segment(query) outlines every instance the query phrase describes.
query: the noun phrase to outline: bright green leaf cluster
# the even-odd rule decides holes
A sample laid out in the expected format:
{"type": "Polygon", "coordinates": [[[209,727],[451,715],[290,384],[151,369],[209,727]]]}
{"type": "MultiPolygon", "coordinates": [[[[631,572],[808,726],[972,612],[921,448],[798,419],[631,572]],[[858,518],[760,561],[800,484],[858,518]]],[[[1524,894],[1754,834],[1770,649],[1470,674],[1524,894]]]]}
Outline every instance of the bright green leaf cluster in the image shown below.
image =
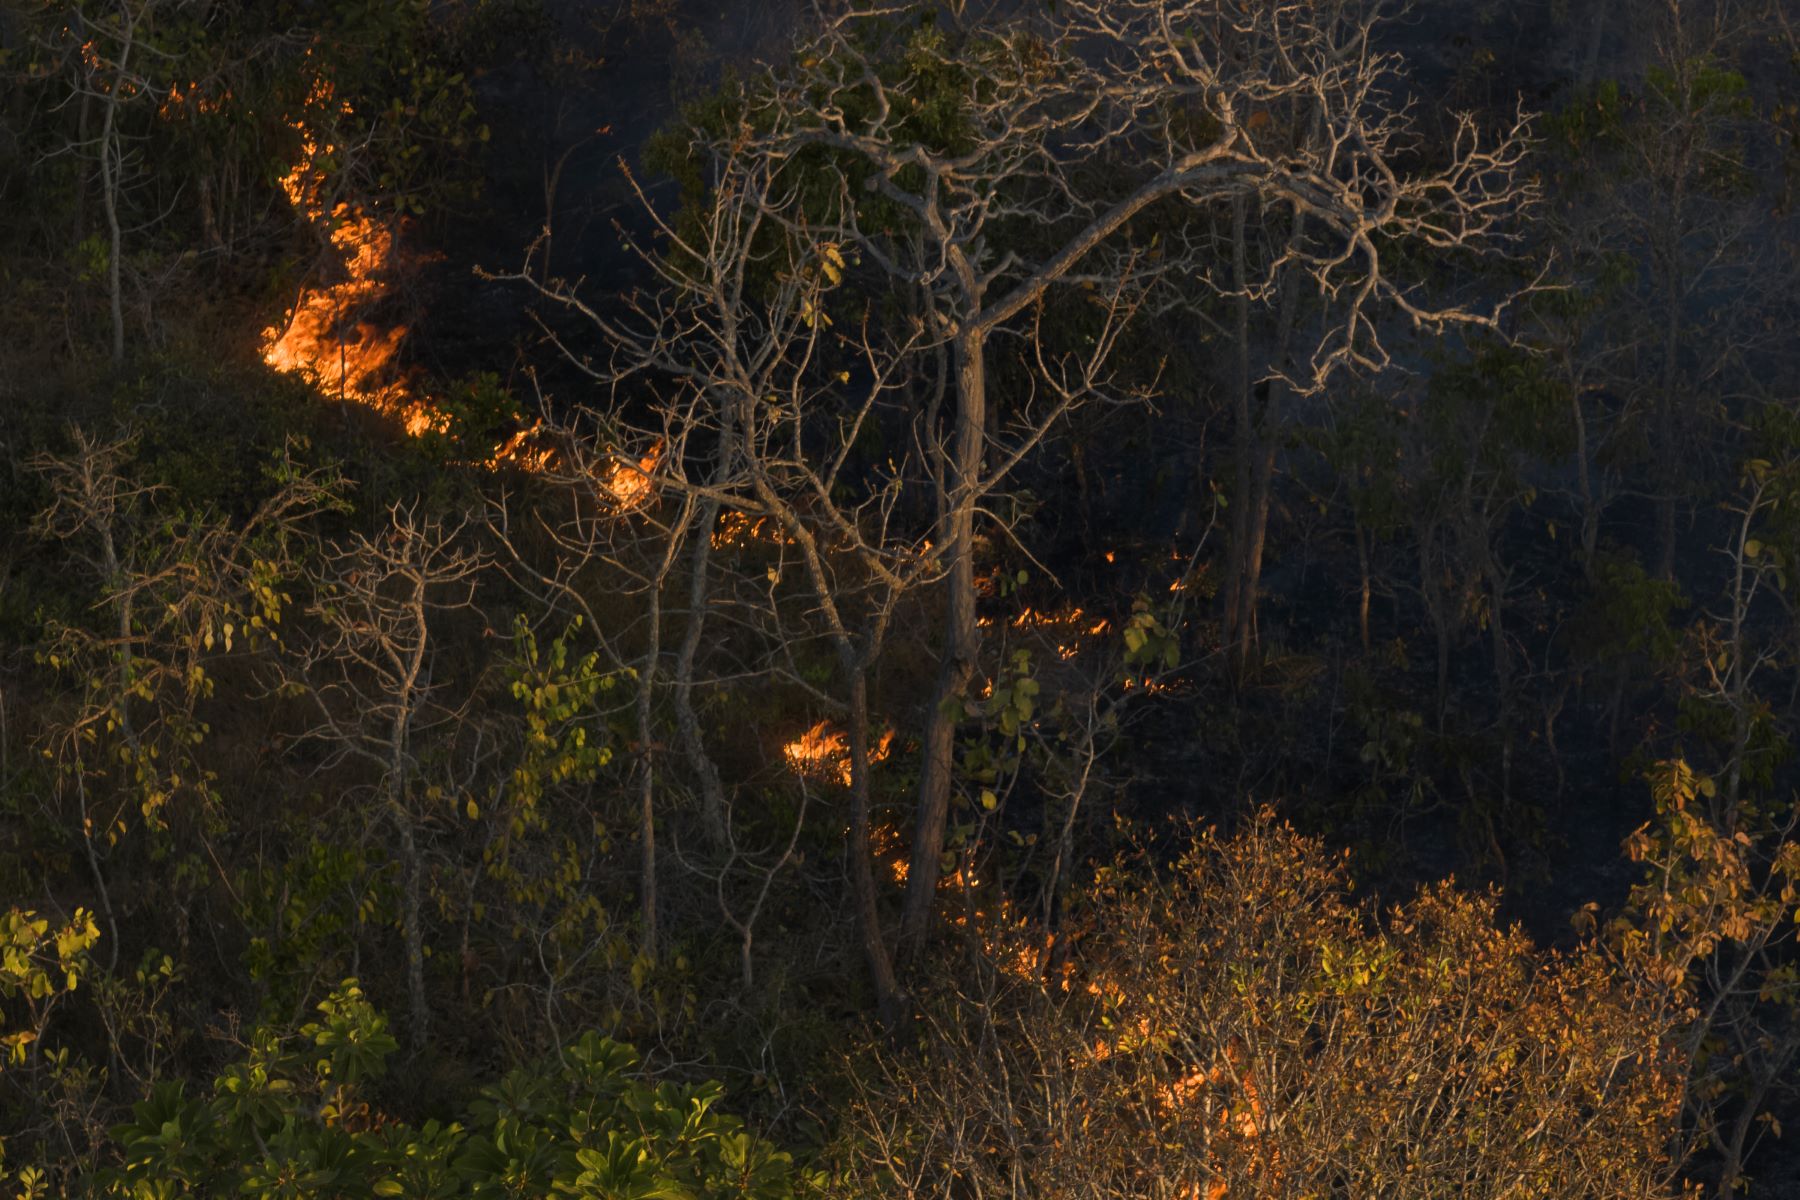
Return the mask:
{"type": "Polygon", "coordinates": [[[50,1007],[64,994],[74,991],[87,968],[87,953],[99,939],[99,931],[91,913],[79,907],[68,921],[53,929],[50,921],[33,911],[13,908],[0,917],[0,1000],[20,1000],[28,1012],[26,1022],[7,1033],[4,1014],[0,1014],[0,1045],[6,1052],[0,1065],[23,1063],[31,1045],[41,1037],[50,1007]]]}
{"type": "Polygon", "coordinates": [[[132,1120],[112,1131],[123,1164],[98,1179],[97,1195],[146,1200],[177,1196],[251,1194],[300,1200],[329,1197],[401,1197],[410,1200],[556,1196],[612,1200],[789,1200],[817,1189],[817,1179],[717,1107],[723,1093],[717,1083],[691,1087],[646,1082],[631,1048],[591,1032],[545,1063],[510,1072],[470,1105],[466,1120],[413,1127],[376,1114],[357,1087],[378,1076],[396,1044],[354,981],[348,981],[319,1006],[320,1018],[287,1037],[263,1028],[252,1037],[249,1055],[220,1076],[209,1099],[188,1098],[179,1084],[160,1084],[134,1108],[132,1120]]]}

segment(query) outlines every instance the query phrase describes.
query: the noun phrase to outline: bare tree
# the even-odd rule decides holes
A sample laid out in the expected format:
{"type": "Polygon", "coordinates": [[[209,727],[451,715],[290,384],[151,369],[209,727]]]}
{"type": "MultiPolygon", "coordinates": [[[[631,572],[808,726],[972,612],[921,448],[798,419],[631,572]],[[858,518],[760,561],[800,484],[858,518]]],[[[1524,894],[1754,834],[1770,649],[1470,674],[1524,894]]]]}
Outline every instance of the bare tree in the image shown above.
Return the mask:
{"type": "MultiPolygon", "coordinates": [[[[614,674],[632,678],[631,709],[636,728],[642,950],[652,961],[657,957],[659,919],[656,790],[667,782],[658,754],[656,698],[664,686],[665,593],[691,539],[698,555],[706,537],[692,537],[703,504],[692,495],[679,495],[671,505],[650,504],[673,438],[677,459],[684,453],[683,431],[670,422],[663,436],[642,436],[649,452],[634,457],[611,447],[594,431],[562,428],[544,476],[554,490],[555,506],[543,503],[542,489],[534,489],[531,503],[521,507],[508,495],[497,496],[490,505],[489,526],[507,556],[507,573],[548,611],[579,614],[614,674]],[[616,599],[627,596],[636,609],[625,623],[596,607],[596,594],[616,599]]],[[[717,819],[718,775],[703,744],[687,740],[693,768],[706,781],[704,813],[710,829],[717,819]]],[[[677,699],[683,700],[697,636],[689,632],[675,666],[677,699]]],[[[696,572],[704,587],[704,558],[696,572]]]]}
{"type": "Polygon", "coordinates": [[[81,5],[71,5],[63,22],[52,33],[50,49],[63,60],[73,82],[66,103],[79,105],[80,118],[77,136],[67,149],[74,154],[91,158],[98,167],[101,201],[107,229],[108,258],[106,272],[110,320],[110,357],[115,367],[123,363],[125,352],[123,284],[126,215],[123,208],[131,175],[143,157],[126,125],[126,108],[154,101],[167,90],[153,80],[144,67],[162,58],[145,39],[160,10],[175,8],[182,0],[117,0],[102,17],[90,17],[81,5]],[[91,108],[99,108],[99,128],[89,135],[91,108]]]}
{"type": "Polygon", "coordinates": [[[653,487],[701,521],[689,558],[686,627],[676,658],[672,686],[681,735],[699,764],[709,824],[727,809],[690,700],[702,633],[724,604],[734,622],[762,630],[770,659],[759,672],[786,680],[847,717],[852,803],[848,859],[859,928],[883,1012],[896,1016],[899,991],[882,929],[869,853],[873,730],[868,679],[903,599],[940,571],[923,529],[907,528],[899,501],[919,476],[917,451],[905,443],[882,467],[867,473],[856,452],[863,436],[903,414],[901,372],[922,337],[917,331],[892,346],[882,340],[865,310],[854,330],[835,331],[831,294],[842,281],[845,262],[835,242],[800,221],[784,163],[720,145],[707,165],[714,173],[711,199],[689,228],[660,223],[669,252],[642,254],[665,287],[619,315],[597,312],[561,283],[543,289],[589,318],[612,346],[612,359],[593,373],[614,382],[634,378],[656,389],[650,406],[618,405],[601,418],[608,427],[635,424],[644,437],[654,428],[668,449],[651,477],[653,487]],[[720,566],[732,538],[720,532],[721,514],[768,528],[775,558],[754,578],[720,566]],[[839,665],[837,688],[813,688],[794,659],[797,646],[823,639],[839,665]],[[764,263],[776,264],[775,279],[763,278],[764,263]]]}
{"type": "Polygon", "coordinates": [[[300,466],[289,446],[274,460],[269,493],[246,517],[233,521],[209,513],[178,514],[159,502],[161,490],[134,467],[135,435],[100,437],[73,426],[66,452],[39,452],[27,464],[47,482],[52,499],[33,521],[32,533],[63,543],[85,572],[94,600],[92,622],[51,621],[41,650],[48,664],[71,681],[75,690],[42,725],[43,750],[59,767],[59,784],[73,799],[85,856],[107,926],[109,960],[118,956],[117,918],[103,863],[120,847],[131,822],[162,830],[175,815],[193,824],[217,803],[211,775],[197,754],[208,728],[200,710],[213,695],[217,665],[229,654],[276,641],[285,606],[282,589],[297,572],[309,523],[320,511],[338,504],[343,481],[331,471],[300,466]]]}
{"type": "Polygon", "coordinates": [[[471,608],[486,555],[475,547],[466,521],[453,524],[398,502],[387,511],[383,528],[374,538],[358,535],[328,548],[314,573],[310,636],[290,642],[291,658],[281,664],[281,686],[311,699],[317,716],[305,735],[327,746],[326,766],[353,759],[370,770],[379,811],[395,834],[401,871],[402,921],[412,1047],[422,1049],[429,1035],[430,1009],[424,981],[425,936],[422,899],[426,869],[424,838],[431,822],[421,761],[432,740],[453,733],[466,714],[449,680],[439,673],[438,648],[447,615],[471,608]]]}
{"type": "MultiPolygon", "coordinates": [[[[902,942],[915,950],[926,936],[949,801],[956,704],[976,671],[982,642],[975,611],[975,529],[986,499],[1020,447],[1033,445],[1060,412],[1038,413],[1012,447],[993,444],[989,368],[993,344],[1061,283],[1128,283],[1148,271],[1126,235],[1133,220],[1165,200],[1197,211],[1216,204],[1253,204],[1284,232],[1254,272],[1216,273],[1213,246],[1195,242],[1158,270],[1186,269],[1186,285],[1276,308],[1296,327],[1298,289],[1308,284],[1319,299],[1303,353],[1282,347],[1262,375],[1283,390],[1316,392],[1338,368],[1378,369],[1387,362],[1376,322],[1379,304],[1417,325],[1493,324],[1494,311],[1422,305],[1384,263],[1382,245],[1397,240],[1444,254],[1487,247],[1536,190],[1518,171],[1527,144],[1523,120],[1490,139],[1465,119],[1437,166],[1411,173],[1399,162],[1415,137],[1404,106],[1388,90],[1399,62],[1371,45],[1381,5],[1242,6],[1220,0],[1074,0],[1055,15],[937,26],[898,19],[919,9],[853,6],[821,16],[822,31],[752,92],[745,110],[755,152],[783,161],[803,155],[838,201],[830,208],[856,254],[899,283],[923,288],[926,325],[951,351],[955,408],[949,435],[933,448],[945,465],[937,543],[948,577],[940,684],[928,710],[902,942]]],[[[1254,599],[1256,554],[1246,555],[1238,595],[1254,599]]],[[[1266,518],[1266,487],[1244,546],[1255,546],[1266,518]]]]}
{"type": "MultiPolygon", "coordinates": [[[[959,714],[983,654],[976,608],[977,525],[995,520],[994,496],[1074,406],[1118,390],[1108,360],[1151,279],[1175,274],[1216,294],[1280,307],[1311,348],[1273,363],[1269,376],[1294,393],[1318,390],[1337,369],[1379,369],[1387,360],[1375,321],[1381,303],[1418,325],[1493,324],[1493,311],[1424,307],[1382,267],[1381,245],[1398,238],[1447,253],[1486,246],[1533,192],[1515,173],[1525,146],[1522,121],[1490,144],[1466,121],[1441,167],[1411,176],[1396,165],[1411,128],[1383,85],[1397,64],[1369,46],[1376,15],[1345,6],[1243,15],[1226,3],[1072,3],[1056,18],[912,21],[923,9],[855,6],[819,13],[818,32],[783,63],[732,95],[726,118],[689,132],[708,192],[699,210],[659,222],[669,252],[646,255],[665,290],[632,301],[621,319],[523,271],[516,277],[582,309],[610,344],[604,362],[570,352],[604,380],[651,373],[677,385],[657,411],[704,424],[710,477],[690,479],[671,455],[669,477],[685,495],[777,523],[791,543],[816,605],[810,618],[837,649],[854,763],[866,741],[866,681],[900,597],[936,577],[947,580],[939,679],[924,716],[923,758],[900,940],[910,952],[924,944],[939,878],[959,714]],[[1162,201],[1199,211],[1216,204],[1252,204],[1285,236],[1252,274],[1216,278],[1203,240],[1156,253],[1133,246],[1130,225],[1162,201]],[[1101,306],[1085,345],[1047,345],[1040,317],[1060,284],[1086,285],[1101,306]],[[1034,385],[1002,406],[988,392],[996,344],[1034,385]],[[864,463],[855,446],[864,431],[906,451],[883,464],[864,463]],[[1299,291],[1308,282],[1322,299],[1304,324],[1299,291]],[[920,486],[928,504],[923,524],[910,518],[920,486]]],[[[887,974],[871,882],[858,884],[865,942],[879,980],[887,974]]],[[[704,601],[707,550],[697,543],[689,584],[704,601]]]]}

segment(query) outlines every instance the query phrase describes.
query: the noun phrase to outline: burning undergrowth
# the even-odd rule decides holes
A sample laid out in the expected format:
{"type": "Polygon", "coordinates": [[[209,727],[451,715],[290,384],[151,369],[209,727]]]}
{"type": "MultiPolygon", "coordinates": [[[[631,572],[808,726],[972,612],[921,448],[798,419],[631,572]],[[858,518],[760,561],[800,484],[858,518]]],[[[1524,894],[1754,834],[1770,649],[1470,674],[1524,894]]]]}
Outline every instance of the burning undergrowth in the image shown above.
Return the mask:
{"type": "MultiPolygon", "coordinates": [[[[315,80],[295,129],[300,135],[300,155],[279,183],[289,203],[322,240],[322,265],[299,291],[283,323],[263,329],[264,363],[281,372],[304,376],[342,402],[361,405],[395,421],[410,437],[445,436],[453,429],[450,407],[420,387],[414,372],[405,368],[399,354],[412,329],[391,316],[395,280],[420,261],[403,250],[404,221],[331,196],[330,181],[340,148],[321,132],[354,111],[326,78],[315,80]]],[[[555,455],[537,424],[504,437],[479,463],[489,469],[547,470],[555,455]]]]}

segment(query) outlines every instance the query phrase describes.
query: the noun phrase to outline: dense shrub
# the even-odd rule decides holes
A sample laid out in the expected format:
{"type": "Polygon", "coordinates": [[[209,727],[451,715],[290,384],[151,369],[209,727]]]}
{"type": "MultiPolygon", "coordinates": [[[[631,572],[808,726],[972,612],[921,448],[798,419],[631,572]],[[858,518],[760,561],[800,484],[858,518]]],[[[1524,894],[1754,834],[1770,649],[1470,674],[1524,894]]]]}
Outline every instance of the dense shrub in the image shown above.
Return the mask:
{"type": "Polygon", "coordinates": [[[190,1096],[179,1082],[160,1083],[113,1134],[122,1165],[101,1173],[90,1193],[143,1200],[174,1196],[355,1197],[605,1197],[609,1200],[699,1200],[704,1197],[788,1200],[812,1186],[788,1156],[747,1132],[739,1120],[716,1110],[720,1086],[653,1085],[638,1074],[634,1050],[591,1032],[549,1061],[516,1069],[480,1093],[462,1122],[411,1125],[389,1119],[369,1101],[366,1091],[396,1047],[383,1019],[350,980],[318,1006],[319,1018],[289,1035],[260,1028],[205,1098],[190,1096]]]}
{"type": "Polygon", "coordinates": [[[875,1048],[855,1070],[854,1132],[840,1148],[858,1194],[891,1197],[1084,1197],[1431,1196],[1651,1197],[1671,1191],[1670,1132],[1680,1109],[1682,1073],[1670,1040],[1670,997],[1626,972],[1592,943],[1554,954],[1495,922],[1495,898],[1437,884],[1382,916],[1352,898],[1347,861],[1264,816],[1230,839],[1205,833],[1166,871],[1125,862],[1100,873],[1082,935],[1065,954],[1001,919],[967,941],[971,964],[950,964],[965,983],[941,984],[920,998],[925,1022],[908,1049],[875,1048]]]}

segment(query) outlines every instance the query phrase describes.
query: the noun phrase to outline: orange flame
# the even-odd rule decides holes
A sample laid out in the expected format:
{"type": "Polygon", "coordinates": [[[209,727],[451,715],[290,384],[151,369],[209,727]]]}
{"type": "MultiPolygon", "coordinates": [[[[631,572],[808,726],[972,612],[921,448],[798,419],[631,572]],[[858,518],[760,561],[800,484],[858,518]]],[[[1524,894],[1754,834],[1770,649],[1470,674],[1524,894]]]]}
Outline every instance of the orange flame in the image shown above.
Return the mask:
{"type": "MultiPolygon", "coordinates": [[[[375,218],[342,202],[327,208],[322,196],[326,177],[322,164],[337,148],[314,133],[304,119],[295,124],[301,135],[301,156],[280,182],[289,202],[317,227],[326,227],[329,244],[340,258],[341,280],[303,290],[285,327],[264,329],[264,361],[279,372],[303,374],[336,391],[341,398],[399,418],[409,436],[448,430],[448,417],[428,402],[412,395],[404,382],[390,378],[396,352],[409,331],[404,324],[383,328],[361,317],[389,293],[386,277],[394,256],[394,232],[375,218]]],[[[330,109],[343,116],[352,111],[347,102],[336,100],[329,80],[317,79],[306,101],[308,110],[330,109]]]]}
{"type": "MultiPolygon", "coordinates": [[[[846,733],[834,727],[829,720],[822,720],[782,748],[790,769],[799,775],[832,778],[848,788],[853,780],[850,752],[846,733]]],[[[885,761],[891,751],[894,733],[890,728],[869,751],[870,763],[885,761]]]]}
{"type": "Polygon", "coordinates": [[[600,489],[618,512],[626,512],[641,506],[648,500],[653,491],[653,473],[663,459],[664,443],[658,438],[644,454],[633,461],[616,457],[609,460],[599,481],[600,489]]]}
{"type": "Polygon", "coordinates": [[[1083,637],[1097,637],[1110,630],[1110,620],[1104,617],[1092,617],[1079,607],[1071,607],[1052,612],[1042,611],[1026,606],[1009,622],[1014,629],[1032,629],[1064,635],[1068,640],[1060,640],[1056,648],[1059,658],[1066,661],[1074,659],[1080,653],[1080,642],[1083,637]]]}
{"type": "Polygon", "coordinates": [[[828,721],[823,720],[783,747],[783,751],[790,768],[797,774],[806,775],[828,774],[840,776],[847,787],[851,780],[846,734],[840,730],[833,730],[828,721]]]}
{"type": "MultiPolygon", "coordinates": [[[[1164,1114],[1193,1113],[1212,1122],[1216,1130],[1256,1147],[1260,1142],[1266,1119],[1265,1104],[1243,1041],[1235,1037],[1213,1052],[1210,1063],[1199,1064],[1155,1089],[1154,1100],[1164,1114]]],[[[1103,973],[1079,977],[1073,958],[1056,959],[1055,950],[1059,935],[1033,930],[1034,921],[1020,914],[1009,897],[1001,896],[996,910],[973,911],[979,934],[1000,970],[1022,980],[1043,980],[1068,993],[1077,987],[1110,1007],[1126,999],[1123,986],[1103,973]]],[[[1141,1015],[1134,1021],[1113,1025],[1086,1048],[1096,1063],[1124,1056],[1154,1053],[1162,1039],[1150,1015],[1141,1015]]],[[[1262,1156],[1257,1169],[1278,1181],[1284,1173],[1272,1148],[1262,1156]]],[[[1188,1194],[1191,1200],[1225,1200],[1226,1188],[1216,1179],[1203,1193],[1197,1188],[1188,1194]]],[[[949,887],[974,886],[974,879],[964,880],[959,871],[942,881],[949,887]]],[[[966,925],[967,916],[955,916],[952,924],[966,925]]],[[[904,880],[904,862],[896,877],[904,880]]],[[[878,843],[877,854],[890,848],[878,843]]]]}
{"type": "Polygon", "coordinates": [[[555,459],[555,449],[544,441],[544,422],[540,419],[531,426],[516,431],[496,447],[492,456],[482,464],[488,470],[497,470],[504,466],[512,466],[533,472],[545,471],[555,459]]]}
{"type": "Polygon", "coordinates": [[[227,90],[222,97],[209,94],[202,89],[202,85],[197,81],[190,81],[185,88],[178,82],[170,85],[168,98],[158,106],[158,115],[165,119],[173,119],[191,104],[199,114],[212,114],[222,111],[225,99],[231,95],[227,90]]]}
{"type": "Polygon", "coordinates": [[[871,855],[877,861],[886,860],[892,880],[898,885],[902,885],[908,880],[909,862],[899,831],[891,825],[883,824],[872,829],[870,840],[871,855]]]}
{"type": "MultiPolygon", "coordinates": [[[[390,293],[387,277],[397,260],[394,228],[346,201],[327,206],[325,163],[338,148],[323,139],[303,116],[294,126],[301,136],[301,155],[279,183],[292,206],[315,228],[323,228],[337,259],[337,281],[303,288],[285,325],[263,330],[263,360],[277,371],[306,376],[346,401],[358,403],[397,420],[410,437],[449,432],[450,416],[429,397],[415,394],[407,380],[395,372],[397,352],[410,330],[403,324],[382,325],[367,319],[368,313],[390,293]]],[[[505,465],[536,471],[548,467],[554,452],[540,437],[541,424],[512,434],[482,465],[494,470],[505,465]]],[[[348,102],[337,99],[330,80],[316,78],[305,102],[305,111],[345,116],[353,112],[348,102]]],[[[617,487],[611,489],[626,507],[635,506],[649,490],[649,479],[638,475],[629,486],[642,492],[628,502],[617,487]]],[[[195,97],[195,84],[184,93],[177,85],[165,105],[179,107],[195,97]]],[[[208,98],[198,98],[200,110],[207,112],[208,98]]]]}
{"type": "Polygon", "coordinates": [[[781,530],[778,522],[771,516],[752,517],[747,514],[733,511],[721,514],[717,527],[711,535],[711,544],[716,550],[745,545],[754,541],[764,541],[772,544],[791,545],[794,540],[781,530]]]}

